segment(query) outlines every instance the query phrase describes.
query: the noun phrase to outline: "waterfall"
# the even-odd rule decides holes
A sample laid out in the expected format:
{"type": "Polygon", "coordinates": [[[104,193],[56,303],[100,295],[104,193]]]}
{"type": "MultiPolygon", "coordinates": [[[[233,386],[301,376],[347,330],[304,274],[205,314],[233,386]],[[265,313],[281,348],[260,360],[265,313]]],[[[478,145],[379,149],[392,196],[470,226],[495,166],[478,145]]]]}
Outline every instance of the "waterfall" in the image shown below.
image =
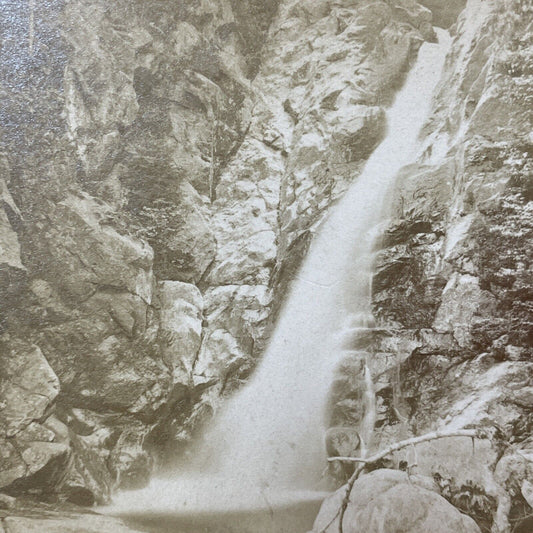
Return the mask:
{"type": "Polygon", "coordinates": [[[118,508],[129,508],[157,506],[175,510],[214,505],[223,510],[233,502],[240,506],[254,500],[271,503],[285,491],[312,490],[317,487],[325,465],[324,432],[324,409],[333,374],[342,354],[343,331],[349,328],[368,325],[372,321],[370,295],[372,257],[375,229],[383,218],[384,201],[397,173],[402,166],[414,161],[417,154],[419,132],[429,112],[433,91],[440,77],[450,40],[449,35],[440,29],[438,44],[423,43],[413,67],[388,114],[388,134],[369,159],[363,172],[325,219],[315,235],[308,255],[294,283],[264,357],[249,383],[231,399],[218,415],[205,437],[206,445],[201,449],[188,472],[176,472],[172,479],[152,481],[150,487],[141,491],[119,495],[118,508]]]}

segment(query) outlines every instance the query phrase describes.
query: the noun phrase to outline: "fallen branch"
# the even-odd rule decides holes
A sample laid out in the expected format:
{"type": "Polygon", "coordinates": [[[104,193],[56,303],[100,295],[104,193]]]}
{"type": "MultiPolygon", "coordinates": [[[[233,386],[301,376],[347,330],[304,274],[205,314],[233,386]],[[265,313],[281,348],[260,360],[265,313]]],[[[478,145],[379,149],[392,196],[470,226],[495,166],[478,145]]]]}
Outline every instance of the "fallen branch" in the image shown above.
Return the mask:
{"type": "Polygon", "coordinates": [[[348,481],[345,495],[343,499],[342,505],[340,510],[339,523],[339,533],[343,533],[343,523],[345,512],[347,508],[353,486],[364,468],[364,464],[362,464],[357,467],[352,475],[348,481]]]}
{"type": "Polygon", "coordinates": [[[354,462],[369,464],[375,463],[392,453],[406,447],[428,441],[444,438],[456,437],[481,438],[488,438],[488,434],[475,429],[465,429],[446,432],[442,432],[438,431],[429,433],[418,437],[414,437],[394,444],[372,456],[368,458],[356,457],[349,457],[337,456],[328,458],[329,462],[337,461],[354,462]]]}
{"type": "Polygon", "coordinates": [[[338,515],[339,517],[339,533],[343,533],[343,523],[344,515],[348,505],[351,492],[356,481],[364,469],[366,465],[375,463],[392,453],[408,446],[413,446],[420,443],[443,438],[461,437],[484,439],[490,438],[490,433],[482,429],[462,429],[464,430],[442,431],[437,431],[416,437],[411,438],[394,444],[368,458],[340,457],[330,457],[327,461],[345,461],[362,463],[356,467],[354,472],[347,482],[345,495],[340,510],[321,533],[325,533],[325,531],[333,522],[338,515]]]}

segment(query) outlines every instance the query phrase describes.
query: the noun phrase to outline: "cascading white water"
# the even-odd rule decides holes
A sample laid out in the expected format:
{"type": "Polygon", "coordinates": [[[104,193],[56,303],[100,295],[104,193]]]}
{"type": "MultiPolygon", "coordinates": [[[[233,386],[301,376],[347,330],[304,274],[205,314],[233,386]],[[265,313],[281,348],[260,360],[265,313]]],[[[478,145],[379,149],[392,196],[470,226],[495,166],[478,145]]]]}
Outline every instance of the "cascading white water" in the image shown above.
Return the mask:
{"type": "Polygon", "coordinates": [[[227,510],[232,503],[239,508],[248,502],[266,500],[271,503],[281,491],[316,488],[325,464],[323,414],[332,376],[341,354],[342,331],[348,322],[358,326],[371,317],[370,295],[372,232],[383,217],[384,199],[399,169],[414,160],[418,143],[418,134],[429,111],[432,93],[439,79],[450,39],[446,32],[439,31],[439,44],[423,43],[416,62],[388,114],[388,134],[370,158],[363,172],[322,224],[294,284],[262,362],[249,383],[227,403],[206,435],[206,446],[198,452],[198,460],[187,473],[176,472],[173,479],[156,480],[145,490],[119,495],[116,509],[154,508],[181,509],[218,507],[227,510]]]}

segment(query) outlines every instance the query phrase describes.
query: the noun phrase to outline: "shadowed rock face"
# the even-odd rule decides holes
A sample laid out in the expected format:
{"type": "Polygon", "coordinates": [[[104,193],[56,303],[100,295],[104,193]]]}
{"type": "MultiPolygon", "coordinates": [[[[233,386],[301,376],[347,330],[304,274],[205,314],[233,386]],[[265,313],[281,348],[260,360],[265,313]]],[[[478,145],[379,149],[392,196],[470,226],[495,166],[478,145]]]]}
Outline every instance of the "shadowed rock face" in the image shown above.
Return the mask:
{"type": "Polygon", "coordinates": [[[433,23],[438,26],[445,28],[448,28],[456,22],[458,16],[464,8],[468,0],[447,0],[445,3],[440,0],[421,0],[421,4],[431,10],[433,15],[433,23]]]}
{"type": "MultiPolygon", "coordinates": [[[[231,2],[119,2],[110,7],[104,2],[55,2],[2,6],[0,88],[6,104],[1,111],[0,293],[5,304],[1,306],[0,388],[1,488],[17,494],[29,489],[38,493],[57,493],[78,504],[106,503],[113,485],[132,487],[147,482],[154,461],[143,445],[155,425],[178,418],[180,432],[199,397],[192,376],[202,339],[203,297],[197,286],[215,257],[216,243],[209,214],[222,166],[237,150],[245,131],[242,112],[251,72],[258,70],[260,46],[278,3],[239,3],[234,14],[231,2]],[[250,25],[249,17],[261,18],[261,23],[250,25]],[[177,409],[189,396],[188,408],[177,409]]],[[[211,385],[221,378],[215,371],[211,385]]]]}

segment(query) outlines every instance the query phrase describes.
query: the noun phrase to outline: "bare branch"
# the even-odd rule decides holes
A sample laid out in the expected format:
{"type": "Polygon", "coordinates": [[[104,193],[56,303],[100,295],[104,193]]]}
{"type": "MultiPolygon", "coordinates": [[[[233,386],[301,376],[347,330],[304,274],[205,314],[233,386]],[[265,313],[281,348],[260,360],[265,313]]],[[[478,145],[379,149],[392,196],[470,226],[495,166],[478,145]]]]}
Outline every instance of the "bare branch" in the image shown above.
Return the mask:
{"type": "Polygon", "coordinates": [[[347,509],[351,492],[356,481],[364,469],[366,464],[371,464],[377,462],[391,453],[399,450],[408,446],[413,446],[420,443],[443,438],[462,437],[485,439],[490,437],[489,432],[479,429],[467,429],[447,431],[436,431],[402,441],[394,444],[368,458],[340,457],[330,457],[327,461],[347,461],[360,463],[356,468],[346,485],[346,492],[339,510],[327,526],[320,533],[324,533],[335,520],[338,516],[339,520],[339,533],[343,533],[343,521],[346,509],[347,509]]]}
{"type": "Polygon", "coordinates": [[[444,438],[458,437],[479,438],[488,438],[487,434],[476,429],[463,429],[465,430],[441,431],[437,431],[416,437],[411,438],[394,444],[368,458],[357,457],[346,457],[340,456],[327,458],[329,462],[335,461],[356,462],[368,464],[376,463],[391,453],[406,447],[428,441],[444,438]]]}

